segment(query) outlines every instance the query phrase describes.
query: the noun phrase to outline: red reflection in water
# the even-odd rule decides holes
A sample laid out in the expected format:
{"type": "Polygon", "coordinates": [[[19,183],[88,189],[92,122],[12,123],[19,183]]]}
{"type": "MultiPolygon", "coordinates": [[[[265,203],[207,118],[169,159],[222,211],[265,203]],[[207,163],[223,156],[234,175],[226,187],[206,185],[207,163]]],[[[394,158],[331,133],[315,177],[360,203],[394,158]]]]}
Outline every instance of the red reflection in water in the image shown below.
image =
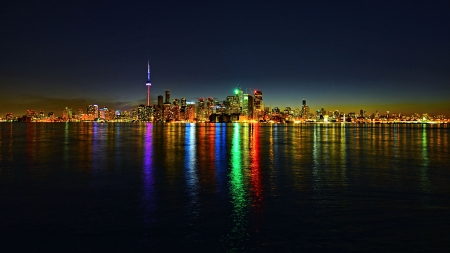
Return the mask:
{"type": "Polygon", "coordinates": [[[253,211],[255,215],[257,226],[255,229],[258,230],[263,209],[263,197],[262,190],[263,192],[262,182],[262,178],[260,166],[260,147],[259,124],[252,124],[251,128],[250,139],[250,156],[251,166],[250,164],[251,172],[251,191],[252,195],[251,204],[253,211]]]}

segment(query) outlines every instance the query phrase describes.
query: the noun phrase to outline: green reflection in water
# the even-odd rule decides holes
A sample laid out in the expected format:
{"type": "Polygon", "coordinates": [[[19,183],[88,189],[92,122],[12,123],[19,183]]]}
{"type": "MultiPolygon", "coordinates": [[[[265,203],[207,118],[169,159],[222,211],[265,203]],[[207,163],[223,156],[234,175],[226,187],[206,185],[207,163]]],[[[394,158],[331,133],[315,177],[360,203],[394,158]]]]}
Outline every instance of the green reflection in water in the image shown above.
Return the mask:
{"type": "Polygon", "coordinates": [[[245,241],[247,241],[249,236],[246,230],[246,216],[248,204],[247,195],[244,185],[243,179],[242,165],[240,131],[240,125],[235,123],[232,141],[231,154],[230,163],[231,161],[230,184],[230,192],[232,200],[233,208],[232,218],[234,223],[231,232],[228,234],[226,244],[228,251],[241,251],[245,245],[245,241]]]}
{"type": "Polygon", "coordinates": [[[422,126],[422,154],[421,152],[422,159],[421,178],[422,189],[426,191],[430,190],[430,185],[428,175],[428,169],[429,163],[428,152],[427,133],[427,127],[424,123],[422,126]]]}
{"type": "Polygon", "coordinates": [[[319,158],[319,148],[322,148],[318,145],[320,145],[320,130],[318,125],[314,125],[313,142],[313,159],[314,165],[312,171],[313,176],[314,180],[314,189],[317,190],[321,188],[321,184],[322,180],[320,176],[318,168],[320,167],[319,158]]]}
{"type": "Polygon", "coordinates": [[[70,165],[70,161],[69,156],[70,155],[69,148],[69,122],[67,122],[65,123],[64,134],[64,149],[63,147],[64,161],[65,161],[64,166],[65,169],[68,169],[70,165]]]}

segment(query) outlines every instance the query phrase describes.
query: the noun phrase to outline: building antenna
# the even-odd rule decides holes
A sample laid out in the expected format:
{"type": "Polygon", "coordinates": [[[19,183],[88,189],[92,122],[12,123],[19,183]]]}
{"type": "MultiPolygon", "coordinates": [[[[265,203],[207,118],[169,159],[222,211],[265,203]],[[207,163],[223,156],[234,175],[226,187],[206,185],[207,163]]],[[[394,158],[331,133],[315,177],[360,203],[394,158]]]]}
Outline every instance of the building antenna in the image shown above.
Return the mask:
{"type": "Polygon", "coordinates": [[[148,86],[147,99],[147,106],[150,106],[150,89],[151,85],[150,78],[150,65],[148,60],[148,78],[146,84],[147,88],[148,86]]]}

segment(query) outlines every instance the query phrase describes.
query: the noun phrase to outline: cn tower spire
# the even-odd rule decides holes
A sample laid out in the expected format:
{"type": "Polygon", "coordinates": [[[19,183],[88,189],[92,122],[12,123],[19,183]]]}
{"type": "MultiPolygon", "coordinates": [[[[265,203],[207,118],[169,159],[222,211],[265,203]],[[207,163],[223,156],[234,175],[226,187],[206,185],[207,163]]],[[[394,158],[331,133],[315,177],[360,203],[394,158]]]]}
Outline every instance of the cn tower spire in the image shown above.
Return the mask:
{"type": "Polygon", "coordinates": [[[150,83],[150,65],[148,60],[148,78],[147,82],[150,83]]]}
{"type": "Polygon", "coordinates": [[[150,79],[150,65],[148,60],[148,78],[146,84],[147,88],[148,86],[147,106],[150,106],[150,88],[151,84],[150,79]]]}

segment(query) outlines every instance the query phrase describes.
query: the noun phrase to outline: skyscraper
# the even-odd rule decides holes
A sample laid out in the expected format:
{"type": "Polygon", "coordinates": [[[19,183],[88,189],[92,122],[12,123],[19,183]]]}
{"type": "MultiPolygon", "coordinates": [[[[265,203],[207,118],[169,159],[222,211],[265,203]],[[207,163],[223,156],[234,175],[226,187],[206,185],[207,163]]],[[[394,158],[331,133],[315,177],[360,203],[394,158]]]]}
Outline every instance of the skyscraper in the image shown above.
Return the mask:
{"type": "Polygon", "coordinates": [[[165,93],[165,103],[169,103],[170,105],[170,90],[166,90],[165,93]]]}
{"type": "Polygon", "coordinates": [[[148,62],[148,79],[146,83],[147,88],[148,87],[147,106],[150,106],[150,89],[151,85],[150,78],[150,69],[149,60],[148,62]]]}
{"type": "Polygon", "coordinates": [[[253,99],[254,105],[254,119],[262,119],[264,116],[264,107],[262,95],[262,91],[256,90],[254,92],[254,101],[253,99]]]}

